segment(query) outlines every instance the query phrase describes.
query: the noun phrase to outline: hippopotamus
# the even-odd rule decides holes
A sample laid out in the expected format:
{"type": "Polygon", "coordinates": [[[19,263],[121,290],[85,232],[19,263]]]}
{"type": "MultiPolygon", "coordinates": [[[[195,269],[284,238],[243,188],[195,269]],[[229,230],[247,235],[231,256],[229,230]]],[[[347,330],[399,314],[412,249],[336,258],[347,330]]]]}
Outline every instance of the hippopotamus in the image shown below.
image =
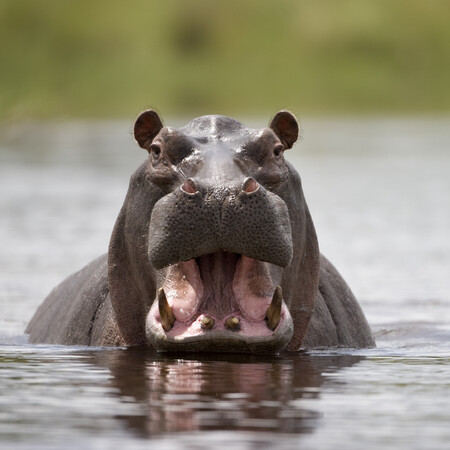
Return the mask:
{"type": "Polygon", "coordinates": [[[294,114],[284,110],[277,113],[266,128],[252,129],[229,117],[214,115],[200,117],[179,128],[164,126],[157,112],[149,109],[138,116],[134,126],[134,136],[139,146],[148,151],[148,157],[131,177],[127,194],[112,233],[108,252],[65,280],[52,291],[35,313],[26,330],[32,343],[103,346],[149,346],[159,351],[196,352],[201,351],[274,354],[287,350],[339,347],[363,348],[375,346],[367,320],[350,289],[333,265],[320,253],[315,229],[303,194],[300,176],[284,155],[298,139],[299,127],[294,114]]]}

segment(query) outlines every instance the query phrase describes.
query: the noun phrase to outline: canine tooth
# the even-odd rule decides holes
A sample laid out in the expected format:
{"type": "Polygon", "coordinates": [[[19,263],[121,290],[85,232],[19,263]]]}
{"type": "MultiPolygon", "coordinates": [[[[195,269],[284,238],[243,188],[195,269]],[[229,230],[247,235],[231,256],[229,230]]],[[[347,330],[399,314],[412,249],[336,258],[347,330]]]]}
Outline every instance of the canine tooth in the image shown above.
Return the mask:
{"type": "Polygon", "coordinates": [[[158,289],[158,304],[162,326],[167,333],[172,328],[175,321],[175,317],[171,308],[167,300],[166,295],[163,288],[158,289]]]}
{"type": "Polygon", "coordinates": [[[276,287],[271,303],[266,313],[266,318],[268,325],[269,329],[273,331],[278,325],[280,321],[281,314],[282,300],[282,290],[280,286],[276,287]]]}
{"type": "Polygon", "coordinates": [[[205,316],[202,320],[201,325],[203,328],[210,329],[214,326],[215,322],[212,318],[205,316]]]}
{"type": "Polygon", "coordinates": [[[227,328],[232,330],[236,330],[239,328],[240,324],[240,322],[238,318],[236,317],[230,317],[226,320],[225,324],[227,328]]]}

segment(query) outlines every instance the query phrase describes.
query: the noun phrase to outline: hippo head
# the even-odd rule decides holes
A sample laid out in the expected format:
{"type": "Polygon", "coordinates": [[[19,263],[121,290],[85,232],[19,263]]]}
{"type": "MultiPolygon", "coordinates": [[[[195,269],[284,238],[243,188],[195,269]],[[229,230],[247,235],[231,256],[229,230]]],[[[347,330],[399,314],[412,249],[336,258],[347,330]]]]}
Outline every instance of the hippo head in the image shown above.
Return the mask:
{"type": "Polygon", "coordinates": [[[305,334],[311,316],[318,285],[319,253],[315,230],[304,199],[299,175],[284,157],[284,151],[291,148],[298,136],[298,125],[294,116],[285,110],[277,113],[267,129],[250,129],[234,119],[222,116],[206,116],[195,119],[182,128],[165,127],[155,111],[146,111],[139,116],[134,127],[135,138],[140,146],[148,151],[149,157],[131,178],[128,194],[114,229],[109,250],[109,282],[112,305],[122,337],[128,345],[150,344],[160,351],[214,351],[276,353],[285,348],[298,348],[305,334]]]}

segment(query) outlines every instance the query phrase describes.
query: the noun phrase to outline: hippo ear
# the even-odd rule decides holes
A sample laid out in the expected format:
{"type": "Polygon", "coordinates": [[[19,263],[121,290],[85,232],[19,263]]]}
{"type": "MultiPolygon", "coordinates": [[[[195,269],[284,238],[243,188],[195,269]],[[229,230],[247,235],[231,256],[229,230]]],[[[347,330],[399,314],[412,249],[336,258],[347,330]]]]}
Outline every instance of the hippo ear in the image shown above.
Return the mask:
{"type": "Polygon", "coordinates": [[[270,127],[281,141],[285,148],[286,149],[290,149],[296,141],[298,137],[299,131],[299,127],[296,119],[293,114],[288,111],[282,110],[277,113],[272,120],[270,124],[270,127]]]}
{"type": "Polygon", "coordinates": [[[153,110],[147,110],[141,114],[137,119],[134,126],[134,136],[140,147],[147,149],[150,144],[162,128],[163,126],[162,122],[158,114],[153,110]]]}

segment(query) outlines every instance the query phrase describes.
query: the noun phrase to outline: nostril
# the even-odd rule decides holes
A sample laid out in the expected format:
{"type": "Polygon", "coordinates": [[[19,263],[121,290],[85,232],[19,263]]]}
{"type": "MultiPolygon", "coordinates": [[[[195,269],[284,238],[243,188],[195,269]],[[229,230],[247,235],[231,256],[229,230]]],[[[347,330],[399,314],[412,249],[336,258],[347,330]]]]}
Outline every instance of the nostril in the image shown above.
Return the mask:
{"type": "Polygon", "coordinates": [[[180,189],[189,194],[195,194],[197,191],[195,184],[192,179],[186,179],[180,189]]]}
{"type": "Polygon", "coordinates": [[[258,188],[258,184],[254,178],[249,177],[244,181],[242,190],[247,193],[251,193],[256,191],[258,188]]]}

